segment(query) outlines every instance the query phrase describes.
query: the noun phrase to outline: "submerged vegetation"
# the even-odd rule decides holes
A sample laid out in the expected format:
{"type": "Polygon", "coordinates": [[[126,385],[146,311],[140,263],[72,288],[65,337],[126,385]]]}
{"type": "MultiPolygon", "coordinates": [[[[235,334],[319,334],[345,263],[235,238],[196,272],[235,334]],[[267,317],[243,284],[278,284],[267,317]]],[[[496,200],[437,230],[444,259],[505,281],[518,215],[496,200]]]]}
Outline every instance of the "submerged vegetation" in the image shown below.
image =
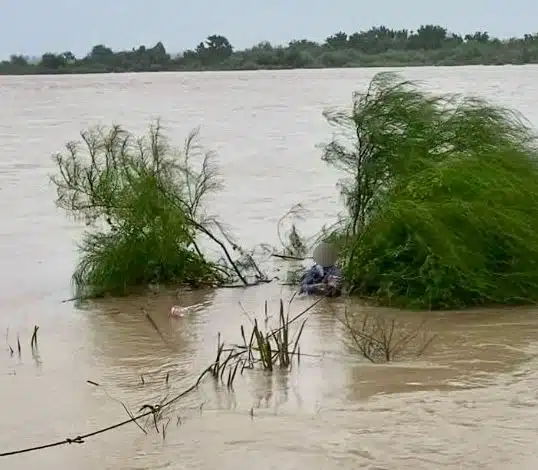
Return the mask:
{"type": "MultiPolygon", "coordinates": [[[[250,331],[241,326],[241,335],[243,343],[226,345],[222,341],[219,333],[216,357],[194,380],[189,387],[173,393],[170,381],[170,370],[163,376],[161,370],[148,374],[154,376],[159,375],[158,381],[165,385],[166,393],[157,403],[153,392],[150,402],[142,405],[137,412],[130,409],[127,403],[113,396],[107,389],[106,385],[93,380],[86,379],[86,383],[102,391],[106,397],[121,405],[127,415],[127,419],[86,432],[79,433],[72,437],[10,450],[0,449],[0,457],[14,456],[72,444],[84,444],[88,439],[134,423],[146,436],[152,429],[165,440],[168,427],[173,417],[177,427],[183,423],[181,413],[189,410],[179,408],[182,399],[198,390],[206,380],[210,378],[219,391],[225,391],[220,387],[225,386],[228,393],[233,393],[234,381],[247,370],[259,369],[268,374],[273,373],[277,367],[281,371],[289,371],[294,363],[300,363],[300,348],[299,344],[308,313],[324,299],[318,299],[292,316],[290,309],[295,296],[291,296],[286,310],[281,298],[278,313],[278,325],[275,329],[268,326],[273,316],[269,312],[267,301],[265,305],[265,332],[259,327],[256,319],[249,317],[252,327],[250,331]]],[[[150,315],[146,313],[148,319],[166,345],[169,346],[164,335],[160,331],[150,315]]],[[[37,325],[32,338],[32,348],[37,348],[37,325]]],[[[141,374],[140,385],[144,387],[147,383],[141,374]]],[[[254,405],[250,410],[251,419],[254,419],[254,405]]],[[[197,409],[201,415],[205,401],[197,409]]]]}
{"type": "Polygon", "coordinates": [[[220,34],[212,34],[193,48],[172,56],[160,41],[154,47],[138,46],[129,51],[115,51],[103,44],[95,45],[85,57],[78,58],[70,51],[59,53],[47,52],[34,60],[19,54],[12,55],[9,60],[0,62],[0,74],[56,74],[129,72],[181,71],[316,68],[451,65],[490,65],[538,63],[538,34],[527,34],[518,38],[501,39],[492,37],[485,31],[477,31],[464,34],[450,33],[444,26],[430,24],[420,26],[416,31],[391,29],[385,26],[376,26],[364,31],[349,33],[339,31],[319,43],[308,39],[295,39],[284,45],[273,45],[265,41],[244,50],[236,50],[227,37],[220,34]]]}
{"type": "Polygon", "coordinates": [[[349,349],[353,352],[363,357],[372,363],[388,363],[406,357],[417,358],[423,355],[435,339],[436,335],[430,333],[427,329],[427,319],[415,325],[406,324],[402,319],[389,318],[384,314],[371,315],[363,311],[357,311],[352,313],[346,308],[343,315],[340,319],[346,333],[346,342],[349,349]]]}
{"type": "Polygon", "coordinates": [[[354,94],[352,112],[332,111],[325,115],[339,132],[324,148],[324,161],[344,170],[350,178],[340,183],[346,211],[341,224],[331,235],[340,248],[345,275],[351,291],[385,304],[410,308],[450,308],[494,304],[517,304],[535,302],[538,298],[538,173],[535,134],[518,114],[474,98],[445,95],[434,96],[420,90],[416,84],[401,80],[394,74],[382,73],[375,76],[366,92],[354,94]]]}
{"type": "MultiPolygon", "coordinates": [[[[336,130],[332,140],[323,147],[323,160],[348,174],[340,184],[345,210],[340,222],[308,240],[302,238],[294,222],[305,213],[298,204],[278,222],[278,235],[284,249],[279,256],[295,263],[286,281],[293,283],[303,267],[296,263],[305,259],[313,244],[323,239],[336,244],[349,292],[385,305],[419,309],[442,309],[483,305],[534,303],[538,298],[538,153],[535,134],[517,113],[475,98],[450,95],[433,95],[391,73],[377,73],[365,92],[355,93],[351,111],[331,110],[324,114],[336,130]],[[287,233],[282,225],[292,222],[287,233]]],[[[224,230],[218,220],[205,211],[205,199],[222,185],[210,154],[196,144],[196,131],[187,137],[183,151],[177,151],[167,143],[157,122],[143,139],[136,139],[122,128],[95,129],[82,133],[82,142],[68,144],[66,152],[55,157],[59,172],[53,178],[57,191],[57,205],[88,225],[80,247],[82,256],[73,276],[77,298],[125,294],[149,284],[186,284],[194,286],[250,285],[270,280],[259,268],[252,255],[239,247],[224,230]],[[223,253],[218,259],[208,257],[198,243],[204,237],[223,253]]]]}
{"type": "Polygon", "coordinates": [[[257,367],[271,373],[275,368],[284,369],[291,369],[294,358],[299,364],[301,352],[299,343],[307,320],[306,315],[318,304],[324,299],[318,299],[298,313],[292,316],[290,314],[291,305],[295,296],[292,296],[285,311],[283,299],[280,300],[278,315],[278,326],[274,328],[268,327],[271,318],[266,300],[264,311],[264,323],[267,331],[260,327],[258,320],[249,316],[252,329],[247,335],[242,324],[240,330],[242,344],[234,344],[227,346],[218,334],[217,352],[215,360],[209,370],[214,378],[226,383],[227,387],[232,387],[238,370],[242,374],[245,369],[253,369],[257,367]],[[222,380],[227,372],[226,381],[222,380]],[[297,328],[292,330],[296,324],[297,328]]]}
{"type": "MultiPolygon", "coordinates": [[[[82,142],[68,142],[65,153],[54,156],[59,172],[51,178],[57,189],[57,205],[77,220],[87,225],[80,248],[82,256],[73,276],[77,298],[127,294],[136,288],[155,283],[161,284],[218,285],[235,282],[250,285],[251,271],[257,267],[251,257],[240,250],[223,230],[218,220],[204,210],[205,199],[220,188],[221,183],[210,153],[203,150],[196,142],[197,132],[191,133],[186,140],[183,151],[177,151],[166,142],[158,123],[152,126],[145,137],[137,139],[117,125],[109,129],[96,128],[82,133],[82,142]],[[213,260],[204,255],[198,244],[200,237],[208,238],[222,253],[222,258],[213,260]],[[240,257],[234,260],[232,256],[233,250],[240,251],[240,257]]],[[[261,271],[255,270],[256,283],[263,280],[261,271]]]]}

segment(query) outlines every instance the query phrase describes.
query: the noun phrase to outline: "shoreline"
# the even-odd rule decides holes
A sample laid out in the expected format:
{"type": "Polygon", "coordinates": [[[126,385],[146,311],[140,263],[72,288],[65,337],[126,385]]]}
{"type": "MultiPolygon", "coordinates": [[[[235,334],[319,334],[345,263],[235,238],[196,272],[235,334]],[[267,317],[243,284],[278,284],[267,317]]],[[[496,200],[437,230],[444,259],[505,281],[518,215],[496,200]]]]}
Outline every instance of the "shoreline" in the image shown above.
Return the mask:
{"type": "Polygon", "coordinates": [[[53,71],[49,70],[14,73],[5,72],[0,70],[0,77],[48,76],[77,76],[100,75],[149,74],[185,74],[190,73],[194,74],[203,73],[232,73],[243,72],[247,73],[266,72],[287,72],[333,70],[360,70],[367,69],[371,70],[382,69],[411,69],[434,68],[481,68],[538,66],[538,62],[521,64],[514,63],[492,64],[485,63],[483,64],[454,64],[448,65],[444,64],[440,65],[436,64],[415,64],[360,66],[328,67],[308,67],[286,68],[282,67],[278,68],[233,68],[181,69],[159,70],[123,70],[119,71],[111,70],[97,71],[81,70],[53,71]]]}
{"type": "Polygon", "coordinates": [[[303,38],[276,45],[264,39],[248,47],[237,48],[222,34],[214,33],[205,37],[193,47],[185,49],[179,53],[171,53],[160,40],[152,45],[137,45],[129,49],[115,50],[103,43],[96,44],[85,54],[78,56],[66,48],[62,51],[43,51],[42,56],[30,57],[18,52],[0,61],[0,75],[72,74],[177,71],[218,71],[347,68],[491,65],[521,65],[538,63],[538,34],[524,34],[518,37],[503,38],[493,37],[486,31],[476,31],[465,33],[456,33],[441,25],[425,24],[415,30],[390,28],[386,26],[374,26],[366,30],[351,32],[338,31],[321,41],[303,38]]]}

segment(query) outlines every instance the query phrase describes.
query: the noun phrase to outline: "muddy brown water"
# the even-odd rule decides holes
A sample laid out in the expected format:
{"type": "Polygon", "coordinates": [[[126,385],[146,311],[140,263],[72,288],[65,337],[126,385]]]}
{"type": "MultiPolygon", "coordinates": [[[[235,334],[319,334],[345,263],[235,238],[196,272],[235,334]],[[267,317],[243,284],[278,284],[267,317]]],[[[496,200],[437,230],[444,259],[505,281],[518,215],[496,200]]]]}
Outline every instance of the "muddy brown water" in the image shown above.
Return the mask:
{"type": "MultiPolygon", "coordinates": [[[[83,310],[61,300],[70,297],[69,280],[76,258],[76,243],[81,231],[55,209],[48,174],[54,170],[49,156],[89,124],[120,122],[137,132],[144,130],[150,119],[161,116],[171,138],[179,145],[190,129],[200,124],[202,143],[216,151],[226,187],[211,205],[246,247],[261,242],[276,243],[276,222],[294,203],[302,202],[310,211],[303,229],[310,232],[332,219],[339,208],[335,185],[338,175],[324,166],[315,145],[327,138],[330,131],[320,114],[325,107],[349,104],[352,90],[365,86],[374,69],[238,73],[105,75],[61,77],[0,77],[0,261],[0,329],[7,334],[0,353],[0,452],[54,441],[104,427],[126,417],[118,399],[135,409],[187,388],[214,356],[217,332],[230,342],[239,340],[238,324],[247,322],[243,309],[262,319],[263,301],[268,300],[272,313],[291,292],[275,283],[246,290],[236,289],[207,292],[175,292],[88,304],[83,310]],[[194,307],[182,318],[170,319],[167,311],[175,304],[194,307]],[[32,355],[29,343],[34,323],[39,325],[39,353],[32,355]],[[142,314],[143,308],[150,312],[165,338],[160,337],[142,314]],[[16,351],[17,334],[21,342],[21,358],[16,351]],[[91,386],[86,380],[98,382],[102,387],[91,386]],[[11,358],[7,342],[16,350],[11,358]]],[[[289,373],[247,372],[237,380],[234,394],[218,389],[209,380],[172,409],[165,439],[154,431],[146,435],[132,424],[77,444],[0,459],[1,469],[214,469],[334,469],[338,468],[395,469],[535,469],[538,465],[538,371],[538,311],[530,308],[432,314],[429,327],[438,337],[422,359],[373,366],[346,350],[339,316],[341,300],[317,306],[311,313],[301,342],[302,362],[289,373]]],[[[409,68],[403,72],[434,90],[473,93],[516,107],[538,127],[538,111],[533,102],[538,96],[538,66],[506,67],[409,68]]],[[[291,306],[296,313],[309,304],[310,299],[297,299],[291,306]]],[[[418,314],[397,313],[408,321],[420,321],[418,314]]]]}

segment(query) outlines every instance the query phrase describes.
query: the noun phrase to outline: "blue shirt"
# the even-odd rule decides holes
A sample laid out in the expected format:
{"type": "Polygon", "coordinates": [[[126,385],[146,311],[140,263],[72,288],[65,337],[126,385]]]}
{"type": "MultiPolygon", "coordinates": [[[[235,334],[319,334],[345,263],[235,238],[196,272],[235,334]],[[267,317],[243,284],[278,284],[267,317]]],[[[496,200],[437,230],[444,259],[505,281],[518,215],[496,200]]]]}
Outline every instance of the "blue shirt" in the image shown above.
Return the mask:
{"type": "Polygon", "coordinates": [[[339,278],[342,278],[341,270],[335,265],[323,268],[322,266],[315,264],[307,271],[303,275],[300,282],[301,285],[299,293],[303,293],[310,294],[315,293],[318,289],[313,285],[327,282],[328,276],[335,276],[339,278]]]}

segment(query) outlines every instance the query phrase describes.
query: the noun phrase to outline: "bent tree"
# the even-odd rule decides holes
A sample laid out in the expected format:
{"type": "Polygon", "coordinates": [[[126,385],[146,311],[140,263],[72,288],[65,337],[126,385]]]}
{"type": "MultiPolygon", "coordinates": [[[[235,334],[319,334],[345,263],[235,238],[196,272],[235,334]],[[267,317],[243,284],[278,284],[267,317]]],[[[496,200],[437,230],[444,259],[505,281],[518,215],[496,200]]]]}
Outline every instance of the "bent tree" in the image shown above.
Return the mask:
{"type": "Polygon", "coordinates": [[[374,77],[366,91],[354,94],[351,111],[334,110],[324,113],[329,122],[336,127],[334,137],[324,148],[323,158],[327,163],[343,170],[346,176],[340,183],[346,213],[341,224],[332,236],[340,248],[346,277],[352,291],[387,304],[416,308],[447,308],[496,303],[528,303],[538,300],[538,177],[536,136],[528,124],[517,113],[476,98],[445,94],[434,95],[421,90],[417,85],[390,73],[380,73],[374,77]]]}

